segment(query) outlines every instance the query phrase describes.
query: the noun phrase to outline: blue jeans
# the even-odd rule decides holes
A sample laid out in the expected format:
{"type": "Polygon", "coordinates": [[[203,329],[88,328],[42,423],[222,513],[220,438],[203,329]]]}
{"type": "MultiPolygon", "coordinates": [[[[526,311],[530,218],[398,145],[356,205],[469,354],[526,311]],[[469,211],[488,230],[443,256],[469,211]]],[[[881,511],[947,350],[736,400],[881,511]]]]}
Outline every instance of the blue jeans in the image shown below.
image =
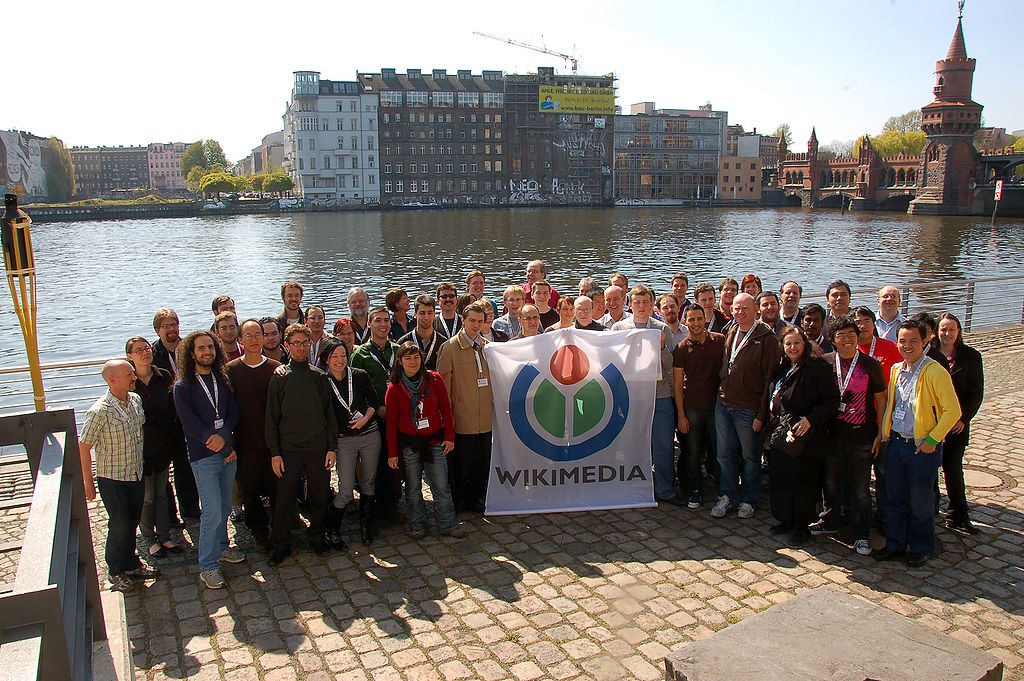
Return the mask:
{"type": "Polygon", "coordinates": [[[674,467],[675,413],[673,397],[656,398],[652,426],[651,445],[654,473],[654,493],[656,500],[668,500],[677,496],[677,491],[673,484],[675,471],[674,467]]]}
{"type": "Polygon", "coordinates": [[[746,503],[756,507],[760,497],[761,487],[761,434],[753,430],[752,425],[756,415],[755,410],[735,408],[728,406],[718,399],[715,411],[715,423],[717,438],[717,455],[720,468],[720,494],[728,497],[732,504],[746,503]],[[742,490],[739,484],[742,473],[742,490]]]}
{"type": "Polygon", "coordinates": [[[916,445],[891,437],[885,448],[885,473],[886,499],[885,515],[886,527],[886,549],[894,551],[908,550],[914,553],[928,554],[934,550],[935,527],[935,507],[934,488],[937,478],[937,471],[942,459],[942,444],[932,454],[916,453],[916,445]]]}
{"type": "Polygon", "coordinates": [[[219,567],[220,554],[229,546],[227,531],[227,521],[231,508],[232,493],[236,475],[237,461],[227,463],[222,456],[216,454],[190,463],[195,478],[199,496],[200,510],[199,565],[201,572],[219,567]]]}
{"type": "Polygon", "coordinates": [[[420,460],[420,453],[409,447],[404,448],[402,456],[404,460],[408,519],[409,530],[426,529],[428,520],[422,493],[422,481],[425,476],[434,500],[434,511],[439,532],[444,533],[456,527],[458,523],[450,491],[447,462],[441,444],[431,445],[433,462],[425,463],[420,460]]]}

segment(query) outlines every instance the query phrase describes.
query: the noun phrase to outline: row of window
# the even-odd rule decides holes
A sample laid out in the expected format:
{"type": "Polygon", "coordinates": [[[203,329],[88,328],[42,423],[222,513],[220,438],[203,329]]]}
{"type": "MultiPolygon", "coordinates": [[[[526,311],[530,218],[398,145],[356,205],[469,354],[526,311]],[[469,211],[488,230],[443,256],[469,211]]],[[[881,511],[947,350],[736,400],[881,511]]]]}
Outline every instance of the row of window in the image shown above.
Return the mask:
{"type": "MultiPolygon", "coordinates": [[[[502,172],[504,163],[500,160],[492,161],[483,161],[483,172],[502,172]]],[[[400,162],[383,164],[383,174],[392,174],[392,167],[397,175],[405,172],[405,165],[400,162]]],[[[455,171],[455,164],[451,162],[445,163],[435,162],[433,171],[438,174],[444,172],[450,174],[455,171]]],[[[480,165],[476,163],[464,163],[458,163],[458,171],[463,174],[468,172],[475,173],[479,172],[480,165]]],[[[418,167],[420,173],[425,174],[429,172],[429,163],[420,163],[418,167]]],[[[414,175],[417,171],[417,164],[410,162],[408,166],[408,172],[414,175]]]]}
{"type": "MultiPolygon", "coordinates": [[[[453,123],[453,116],[450,112],[449,114],[431,112],[427,113],[420,112],[417,119],[417,112],[407,112],[404,122],[411,123],[436,123],[453,123]]],[[[392,122],[397,123],[403,123],[402,112],[397,112],[391,113],[385,112],[383,115],[383,123],[388,124],[392,122]]],[[[459,123],[478,123],[478,114],[459,115],[459,123]]],[[[482,123],[492,123],[492,114],[482,114],[482,123]]],[[[493,122],[497,124],[502,124],[502,114],[494,114],[493,118],[493,122]]]]}
{"type": "MultiPolygon", "coordinates": [[[[727,170],[731,167],[729,162],[723,162],[723,169],[727,170]]],[[[741,163],[736,162],[734,165],[736,170],[742,170],[741,163]]],[[[749,163],[750,170],[756,170],[756,163],[749,163]]]]}
{"type": "MultiPolygon", "coordinates": [[[[339,175],[332,177],[324,177],[316,176],[303,178],[303,185],[304,189],[313,188],[347,188],[350,182],[352,188],[358,188],[360,185],[360,177],[357,175],[339,175]]],[[[367,185],[376,185],[376,175],[369,175],[367,178],[367,185]]]]}
{"type": "MultiPolygon", "coordinates": [[[[293,110],[300,112],[315,112],[317,109],[314,102],[311,101],[293,102],[293,110]]],[[[363,111],[368,112],[373,112],[377,110],[376,104],[368,104],[364,106],[363,111]]],[[[354,112],[358,110],[355,99],[349,101],[348,111],[354,112]]],[[[345,100],[337,101],[337,111],[342,111],[346,108],[342,105],[345,100]]]]}
{"type": "Polygon", "coordinates": [[[499,108],[504,106],[504,93],[453,92],[449,91],[428,92],[408,91],[380,91],[380,106],[394,108],[403,107],[403,94],[406,107],[424,108],[430,106],[441,108],[450,108],[456,106],[467,108],[479,108],[481,104],[485,108],[499,108]]]}
{"type": "MultiPolygon", "coordinates": [[[[477,192],[481,190],[488,192],[501,189],[503,185],[500,181],[485,181],[481,183],[476,180],[435,180],[434,191],[440,193],[445,191],[454,192],[457,186],[459,192],[477,192]]],[[[411,180],[408,184],[408,193],[430,193],[430,181],[426,180],[419,181],[411,180]]],[[[383,182],[384,193],[405,193],[405,184],[401,179],[393,183],[388,181],[383,182]]]]}
{"type": "MultiPolygon", "coordinates": [[[[301,117],[297,119],[298,130],[303,131],[325,131],[330,129],[330,119],[326,118],[319,119],[312,117],[301,117]]],[[[359,118],[350,118],[348,130],[359,130],[359,118]]],[[[346,129],[344,125],[344,119],[339,117],[335,121],[335,129],[340,131],[346,129]]],[[[375,118],[368,118],[366,129],[371,130],[375,128],[375,118]]]]}
{"type": "MultiPolygon", "coordinates": [[[[452,139],[453,135],[452,129],[440,130],[430,129],[426,131],[422,130],[418,131],[418,139],[435,139],[435,133],[437,139],[452,139]]],[[[503,131],[499,129],[484,128],[483,139],[491,139],[493,134],[494,139],[503,139],[503,131]]],[[[392,137],[397,138],[401,138],[403,134],[403,130],[390,130],[385,128],[382,132],[382,137],[388,139],[392,137]]],[[[478,129],[474,128],[469,131],[469,139],[475,140],[478,139],[478,129]]],[[[467,139],[467,131],[462,129],[459,133],[459,139],[463,140],[467,139]]],[[[412,130],[407,132],[410,139],[417,139],[417,131],[412,130]]]]}
{"type": "MultiPolygon", "coordinates": [[[[434,156],[436,149],[436,154],[445,155],[453,155],[453,147],[450,145],[431,146],[424,145],[409,145],[406,152],[410,155],[427,155],[434,156]]],[[[503,144],[486,144],[482,146],[484,156],[493,154],[498,155],[503,155],[503,144]]],[[[458,147],[458,153],[465,156],[468,153],[472,155],[478,154],[479,146],[475,145],[461,145],[458,147]]],[[[387,156],[391,155],[392,146],[386,144],[382,149],[382,155],[387,156]]],[[[394,155],[403,155],[402,145],[395,145],[394,150],[394,155]]]]}
{"type": "MultiPolygon", "coordinates": [[[[723,174],[722,179],[722,184],[727,184],[729,181],[729,176],[723,174]]],[[[757,182],[756,176],[749,176],[749,184],[753,184],[757,182]]],[[[738,183],[742,182],[741,176],[734,176],[734,182],[738,183]]]]}
{"type": "MultiPolygon", "coordinates": [[[[345,169],[345,159],[350,157],[350,167],[353,169],[359,169],[359,161],[357,156],[348,157],[340,155],[336,155],[334,163],[336,169],[345,169]]],[[[322,164],[321,169],[328,170],[332,168],[331,156],[326,155],[322,157],[322,164]]],[[[308,163],[310,170],[317,170],[317,158],[309,158],[308,163]]],[[[305,161],[308,160],[301,157],[297,159],[299,170],[305,170],[305,161]]],[[[371,155],[367,159],[368,168],[375,168],[375,157],[371,155]]]]}
{"type": "MultiPolygon", "coordinates": [[[[303,151],[305,146],[310,151],[316,151],[316,142],[315,138],[309,138],[307,141],[302,138],[298,138],[296,142],[297,146],[297,151],[303,151]]],[[[350,137],[352,150],[359,150],[359,138],[355,136],[350,137]]],[[[337,149],[345,149],[345,140],[343,136],[337,136],[337,149]]],[[[366,140],[366,149],[373,150],[375,146],[374,138],[368,137],[366,140]]]]}

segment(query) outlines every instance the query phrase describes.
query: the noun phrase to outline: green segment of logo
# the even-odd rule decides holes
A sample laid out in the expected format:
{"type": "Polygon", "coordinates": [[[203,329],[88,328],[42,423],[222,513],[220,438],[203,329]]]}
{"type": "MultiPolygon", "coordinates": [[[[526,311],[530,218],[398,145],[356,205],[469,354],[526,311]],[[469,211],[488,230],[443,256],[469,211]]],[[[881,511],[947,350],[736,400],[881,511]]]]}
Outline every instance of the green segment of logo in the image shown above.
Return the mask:
{"type": "MultiPolygon", "coordinates": [[[[567,426],[566,421],[566,398],[554,384],[546,379],[539,385],[534,398],[534,411],[538,424],[553,437],[560,439],[566,437],[567,426]]],[[[572,397],[572,435],[577,438],[597,426],[603,418],[606,406],[606,397],[598,380],[591,380],[572,397]]]]}
{"type": "Polygon", "coordinates": [[[574,397],[573,432],[574,436],[579,436],[595,427],[603,418],[605,410],[605,394],[597,380],[591,380],[578,391],[574,397]]]}

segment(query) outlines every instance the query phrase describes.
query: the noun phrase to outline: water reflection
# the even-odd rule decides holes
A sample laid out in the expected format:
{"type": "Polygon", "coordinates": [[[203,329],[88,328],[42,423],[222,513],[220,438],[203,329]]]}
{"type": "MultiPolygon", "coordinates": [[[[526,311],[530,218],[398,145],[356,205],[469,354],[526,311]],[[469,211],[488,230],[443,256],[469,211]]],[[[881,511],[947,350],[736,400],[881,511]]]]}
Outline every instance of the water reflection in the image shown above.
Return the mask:
{"type": "MultiPolygon", "coordinates": [[[[499,296],[504,284],[523,281],[526,260],[540,256],[547,264],[550,278],[558,290],[573,291],[582,276],[592,275],[603,281],[615,269],[660,290],[667,288],[673,272],[688,272],[692,284],[755,272],[772,289],[788,277],[801,281],[808,295],[821,295],[828,281],[841,277],[857,289],[886,283],[928,283],[974,277],[1018,275],[1024,272],[1024,243],[1019,237],[1021,223],[1003,222],[993,230],[984,218],[929,217],[788,209],[767,210],[538,208],[498,210],[340,213],[40,224],[32,230],[38,265],[40,348],[45,361],[120,354],[124,339],[136,333],[153,338],[151,318],[157,306],[175,307],[186,329],[210,326],[210,300],[221,292],[234,296],[240,316],[275,314],[280,311],[279,285],[291,277],[306,284],[306,301],[324,304],[330,318],[344,314],[347,289],[362,284],[378,304],[389,285],[403,285],[413,294],[432,289],[438,281],[454,281],[461,289],[467,271],[478,267],[486,273],[488,295],[499,296]]],[[[24,363],[20,331],[9,302],[0,307],[0,349],[5,367],[24,363]]]]}

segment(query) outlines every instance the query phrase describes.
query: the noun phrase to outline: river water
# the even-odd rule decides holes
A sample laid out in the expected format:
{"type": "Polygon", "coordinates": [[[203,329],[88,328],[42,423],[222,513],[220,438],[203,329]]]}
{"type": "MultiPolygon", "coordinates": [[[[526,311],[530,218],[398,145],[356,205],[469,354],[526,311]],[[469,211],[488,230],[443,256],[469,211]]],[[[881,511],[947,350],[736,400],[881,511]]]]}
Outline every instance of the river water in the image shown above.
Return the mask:
{"type": "MultiPolygon", "coordinates": [[[[1024,274],[1024,241],[1021,220],[991,227],[984,218],[934,218],[891,213],[849,213],[804,209],[593,209],[577,208],[297,214],[37,224],[32,229],[38,276],[40,350],[44,362],[119,355],[127,338],[137,334],[153,339],[152,314],[161,305],[176,308],[184,331],[211,325],[210,300],[223,292],[235,298],[240,317],[278,314],[280,283],[295,278],[306,286],[305,303],[323,303],[331,320],[345,313],[347,288],[361,284],[378,304],[389,286],[402,285],[414,296],[447,279],[461,286],[467,272],[477,267],[487,273],[487,294],[498,298],[505,284],[523,282],[526,261],[537,256],[545,261],[551,281],[559,291],[574,291],[581,276],[592,275],[604,281],[615,269],[625,272],[633,283],[650,283],[657,291],[667,289],[673,271],[687,271],[691,284],[754,272],[768,289],[791,277],[803,284],[806,296],[821,294],[826,283],[838,277],[859,288],[1024,274]]],[[[0,367],[25,364],[21,334],[6,290],[0,308],[0,367]]],[[[873,296],[863,295],[854,301],[874,305],[873,296]]]]}

